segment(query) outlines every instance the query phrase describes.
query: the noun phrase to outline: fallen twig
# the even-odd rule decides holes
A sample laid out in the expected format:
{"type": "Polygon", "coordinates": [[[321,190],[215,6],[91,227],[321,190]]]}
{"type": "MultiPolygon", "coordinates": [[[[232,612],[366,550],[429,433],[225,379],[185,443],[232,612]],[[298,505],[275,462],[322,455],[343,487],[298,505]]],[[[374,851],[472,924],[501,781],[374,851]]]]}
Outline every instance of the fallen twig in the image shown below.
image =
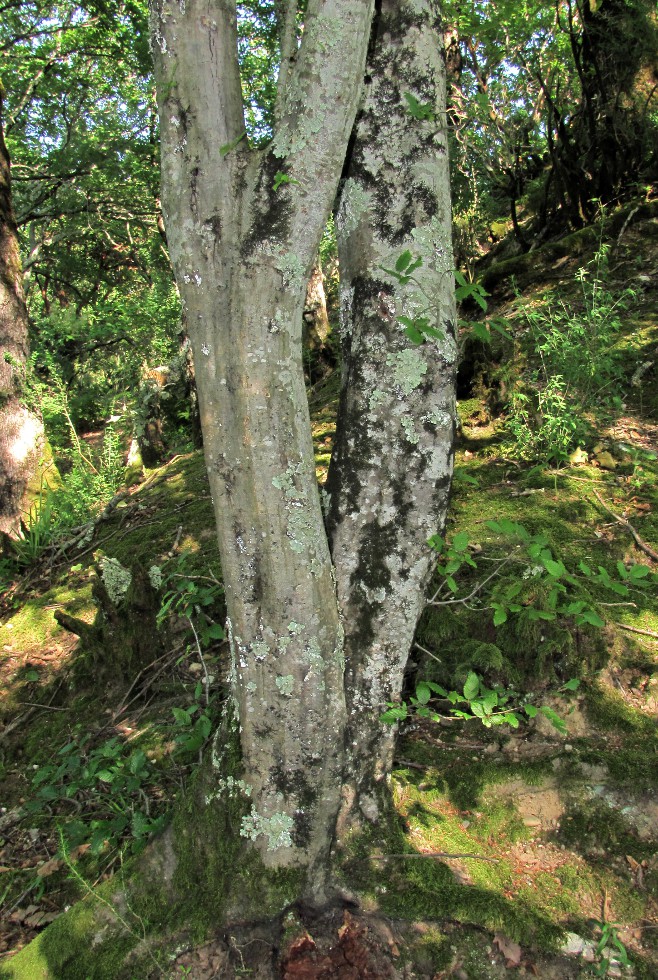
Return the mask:
{"type": "Polygon", "coordinates": [[[475,854],[468,853],[426,852],[428,853],[402,853],[387,855],[371,855],[367,860],[386,860],[399,858],[404,859],[470,859],[479,860],[491,863],[500,863],[500,859],[497,859],[475,854]]]}
{"type": "Polygon", "coordinates": [[[607,505],[596,490],[592,491],[599,503],[615,520],[615,521],[628,529],[632,535],[639,549],[649,556],[654,561],[658,562],[658,552],[654,551],[640,536],[633,526],[625,519],[614,513],[607,505]]]}
{"type": "Polygon", "coordinates": [[[619,628],[635,633],[648,636],[653,638],[658,639],[658,632],[653,631],[648,629],[639,628],[624,624],[616,623],[615,625],[619,628]]]}

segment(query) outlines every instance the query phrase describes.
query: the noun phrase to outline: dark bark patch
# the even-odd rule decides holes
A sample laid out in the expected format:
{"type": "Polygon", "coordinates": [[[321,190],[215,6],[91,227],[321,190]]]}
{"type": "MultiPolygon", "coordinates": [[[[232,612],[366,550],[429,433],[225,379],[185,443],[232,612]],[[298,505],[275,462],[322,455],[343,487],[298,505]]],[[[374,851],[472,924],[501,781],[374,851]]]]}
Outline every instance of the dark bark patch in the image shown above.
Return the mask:
{"type": "Polygon", "coordinates": [[[262,242],[268,240],[284,241],[289,235],[291,215],[291,203],[286,198],[286,187],[281,187],[278,191],[274,190],[275,178],[282,165],[280,160],[270,153],[265,156],[256,182],[254,198],[253,216],[251,226],[242,244],[241,253],[243,259],[247,260],[262,242]]]}

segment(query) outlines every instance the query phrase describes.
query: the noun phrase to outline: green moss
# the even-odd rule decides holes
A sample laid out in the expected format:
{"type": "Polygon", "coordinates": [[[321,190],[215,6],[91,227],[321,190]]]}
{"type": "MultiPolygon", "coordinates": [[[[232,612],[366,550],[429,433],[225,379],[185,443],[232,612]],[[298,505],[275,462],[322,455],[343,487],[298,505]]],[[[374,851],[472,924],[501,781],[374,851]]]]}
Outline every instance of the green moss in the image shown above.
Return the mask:
{"type": "MultiPolygon", "coordinates": [[[[7,980],[89,980],[122,980],[126,975],[124,964],[127,956],[139,941],[139,933],[128,933],[107,908],[92,900],[80,902],[56,920],[31,943],[0,968],[0,977],[7,980]]],[[[110,891],[108,883],[101,891],[106,893],[110,891]]]]}

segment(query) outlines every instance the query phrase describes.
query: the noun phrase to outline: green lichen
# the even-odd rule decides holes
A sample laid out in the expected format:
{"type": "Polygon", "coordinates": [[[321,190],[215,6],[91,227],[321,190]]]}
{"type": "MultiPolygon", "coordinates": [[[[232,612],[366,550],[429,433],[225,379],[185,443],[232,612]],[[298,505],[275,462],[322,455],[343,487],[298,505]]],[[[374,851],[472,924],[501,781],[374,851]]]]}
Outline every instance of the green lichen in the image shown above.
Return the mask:
{"type": "Polygon", "coordinates": [[[400,421],[405,434],[407,441],[413,445],[417,445],[419,441],[419,437],[415,429],[414,422],[410,415],[403,415],[400,421]]]}
{"type": "Polygon", "coordinates": [[[368,405],[371,412],[375,410],[379,405],[385,402],[387,396],[385,392],[379,389],[374,389],[369,396],[368,405]]]}
{"type": "Polygon", "coordinates": [[[279,258],[276,268],[282,273],[284,287],[293,289],[300,287],[304,284],[306,276],[306,271],[304,263],[294,253],[286,253],[279,258]]]}
{"type": "Polygon", "coordinates": [[[122,566],[119,561],[113,558],[102,557],[99,562],[102,572],[102,578],[103,584],[111,601],[116,605],[119,605],[125,596],[129,588],[132,581],[132,574],[129,569],[122,566]]]}
{"type": "Polygon", "coordinates": [[[272,479],[272,485],[283,492],[287,503],[288,524],[287,533],[290,549],[294,552],[300,554],[307,552],[313,553],[309,565],[312,574],[318,575],[322,573],[323,563],[319,557],[321,541],[319,531],[311,514],[306,490],[298,488],[294,479],[303,472],[303,467],[300,463],[296,465],[291,464],[284,473],[272,479]]]}
{"type": "Polygon", "coordinates": [[[294,689],[294,677],[291,675],[287,675],[283,676],[276,676],[275,682],[278,689],[282,695],[288,697],[292,696],[294,689]]]}
{"type": "Polygon", "coordinates": [[[240,831],[240,835],[255,841],[261,836],[267,836],[267,850],[272,851],[292,846],[292,838],[291,833],[294,828],[294,821],[289,815],[282,812],[274,814],[270,817],[265,817],[257,812],[256,808],[252,806],[250,814],[243,816],[240,831]]]}
{"type": "Polygon", "coordinates": [[[358,182],[349,177],[345,182],[342,193],[338,221],[343,233],[348,235],[357,229],[363,216],[368,212],[370,201],[369,195],[358,182]]]}
{"type": "Polygon", "coordinates": [[[304,660],[317,676],[316,682],[319,690],[323,691],[325,687],[324,677],[325,663],[318,641],[313,637],[305,646],[304,655],[304,660]]]}
{"type": "Polygon", "coordinates": [[[408,397],[421,385],[428,370],[428,365],[426,361],[417,351],[407,348],[395,354],[387,354],[386,363],[391,372],[393,384],[400,389],[404,396],[408,397]]]}

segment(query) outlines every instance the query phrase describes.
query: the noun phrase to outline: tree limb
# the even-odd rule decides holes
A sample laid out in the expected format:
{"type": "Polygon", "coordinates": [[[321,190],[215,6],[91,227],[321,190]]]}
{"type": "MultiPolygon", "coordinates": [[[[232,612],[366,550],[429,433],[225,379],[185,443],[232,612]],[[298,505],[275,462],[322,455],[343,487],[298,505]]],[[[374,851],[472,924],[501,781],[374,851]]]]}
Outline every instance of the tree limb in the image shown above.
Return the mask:
{"type": "Polygon", "coordinates": [[[603,500],[597,491],[593,489],[593,493],[597,500],[604,510],[614,518],[616,522],[625,527],[629,530],[633,537],[638,548],[654,561],[658,563],[658,552],[654,551],[640,536],[633,526],[629,522],[612,511],[603,500]]]}

